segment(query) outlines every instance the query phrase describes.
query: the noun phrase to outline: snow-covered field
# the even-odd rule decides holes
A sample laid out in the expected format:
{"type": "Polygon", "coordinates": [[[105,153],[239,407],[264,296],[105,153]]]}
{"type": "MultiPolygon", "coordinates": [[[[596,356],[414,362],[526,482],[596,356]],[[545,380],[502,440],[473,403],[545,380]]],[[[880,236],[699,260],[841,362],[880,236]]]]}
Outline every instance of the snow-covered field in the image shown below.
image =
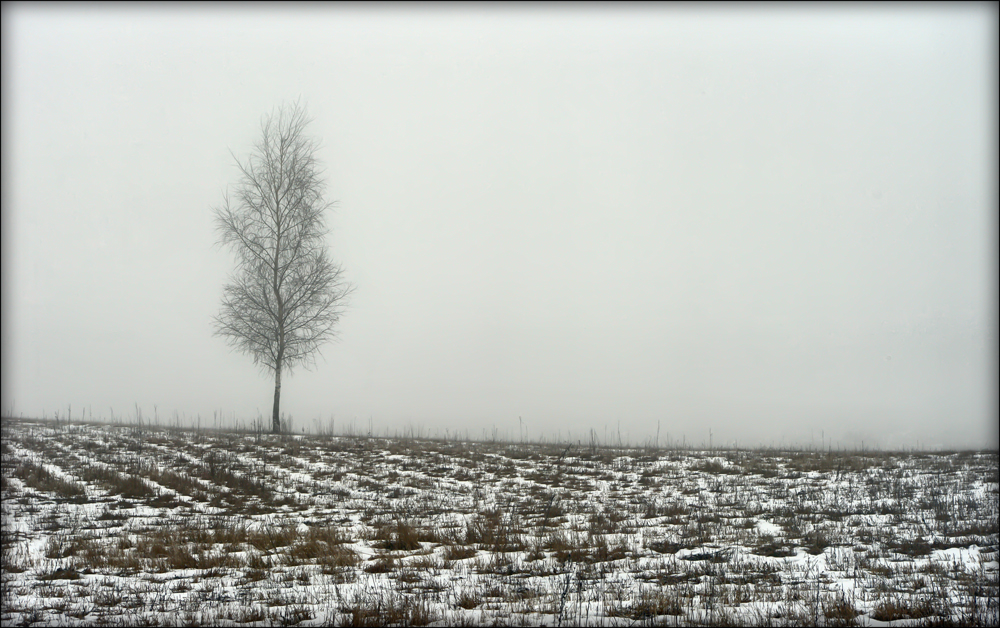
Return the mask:
{"type": "Polygon", "coordinates": [[[580,445],[243,434],[4,419],[2,438],[2,625],[178,625],[998,625],[998,457],[996,452],[926,453],[606,448],[580,445]]]}

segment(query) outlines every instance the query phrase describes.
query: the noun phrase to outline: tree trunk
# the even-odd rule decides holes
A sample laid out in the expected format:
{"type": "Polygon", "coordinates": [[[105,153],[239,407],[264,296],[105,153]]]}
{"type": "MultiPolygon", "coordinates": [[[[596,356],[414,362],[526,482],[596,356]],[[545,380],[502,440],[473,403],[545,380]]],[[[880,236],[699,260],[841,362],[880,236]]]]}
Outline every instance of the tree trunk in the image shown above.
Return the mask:
{"type": "Polygon", "coordinates": [[[281,430],[279,414],[280,391],[281,387],[281,372],[280,361],[279,364],[275,371],[275,384],[272,419],[272,428],[274,434],[279,434],[281,430]]]}

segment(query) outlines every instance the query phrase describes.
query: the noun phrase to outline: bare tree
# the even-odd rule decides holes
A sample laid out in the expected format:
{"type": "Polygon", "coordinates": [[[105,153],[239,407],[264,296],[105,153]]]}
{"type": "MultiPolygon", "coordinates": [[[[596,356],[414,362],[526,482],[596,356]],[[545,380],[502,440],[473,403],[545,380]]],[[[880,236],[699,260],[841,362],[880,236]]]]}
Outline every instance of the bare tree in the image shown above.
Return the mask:
{"type": "Polygon", "coordinates": [[[266,373],[275,375],[272,424],[275,434],[281,431],[279,412],[282,372],[298,365],[311,367],[322,344],[334,336],[334,329],[353,287],[343,279],[342,267],[331,260],[326,249],[324,212],[332,205],[323,200],[324,183],[316,157],[318,144],[303,133],[310,120],[299,103],[278,109],[262,119],[262,137],[245,163],[233,156],[242,175],[231,198],[227,193],[223,205],[214,211],[221,244],[235,252],[237,266],[224,289],[221,313],[214,319],[216,335],[221,336],[235,349],[250,356],[266,373]]]}

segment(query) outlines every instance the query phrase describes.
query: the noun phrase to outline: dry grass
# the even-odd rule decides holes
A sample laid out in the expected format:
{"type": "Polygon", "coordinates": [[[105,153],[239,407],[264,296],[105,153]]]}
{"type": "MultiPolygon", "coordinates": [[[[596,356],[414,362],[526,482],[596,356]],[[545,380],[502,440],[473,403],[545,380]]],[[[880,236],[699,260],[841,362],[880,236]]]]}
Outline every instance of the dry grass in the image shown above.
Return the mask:
{"type": "Polygon", "coordinates": [[[995,452],[915,453],[656,450],[538,444],[236,434],[89,425],[4,421],[2,448],[2,623],[252,623],[290,625],[307,621],[340,625],[508,624],[864,625],[876,620],[931,625],[997,625],[997,456],[995,452]],[[835,580],[850,579],[857,595],[846,599],[835,580]],[[957,562],[958,551],[979,561],[957,562]]]}

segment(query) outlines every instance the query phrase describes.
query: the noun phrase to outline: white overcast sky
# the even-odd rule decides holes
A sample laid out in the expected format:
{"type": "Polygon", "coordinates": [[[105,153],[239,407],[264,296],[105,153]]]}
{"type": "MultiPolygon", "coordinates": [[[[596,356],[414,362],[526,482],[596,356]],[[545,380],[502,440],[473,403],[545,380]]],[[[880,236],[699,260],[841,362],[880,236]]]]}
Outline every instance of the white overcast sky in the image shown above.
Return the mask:
{"type": "Polygon", "coordinates": [[[331,252],[357,287],[334,343],[326,345],[314,371],[297,370],[283,382],[282,407],[298,429],[329,423],[387,430],[520,435],[555,437],[587,440],[588,429],[637,442],[650,438],[722,443],[911,446],[996,446],[997,334],[997,7],[992,5],[811,6],[751,5],[476,7],[331,6],[90,7],[5,4],[3,19],[4,411],[33,417],[89,407],[94,416],[175,413],[208,421],[216,410],[246,421],[270,411],[274,382],[211,333],[233,257],[216,245],[211,212],[237,177],[232,155],[244,158],[259,135],[262,115],[299,97],[307,106],[326,170],[331,252]]]}

